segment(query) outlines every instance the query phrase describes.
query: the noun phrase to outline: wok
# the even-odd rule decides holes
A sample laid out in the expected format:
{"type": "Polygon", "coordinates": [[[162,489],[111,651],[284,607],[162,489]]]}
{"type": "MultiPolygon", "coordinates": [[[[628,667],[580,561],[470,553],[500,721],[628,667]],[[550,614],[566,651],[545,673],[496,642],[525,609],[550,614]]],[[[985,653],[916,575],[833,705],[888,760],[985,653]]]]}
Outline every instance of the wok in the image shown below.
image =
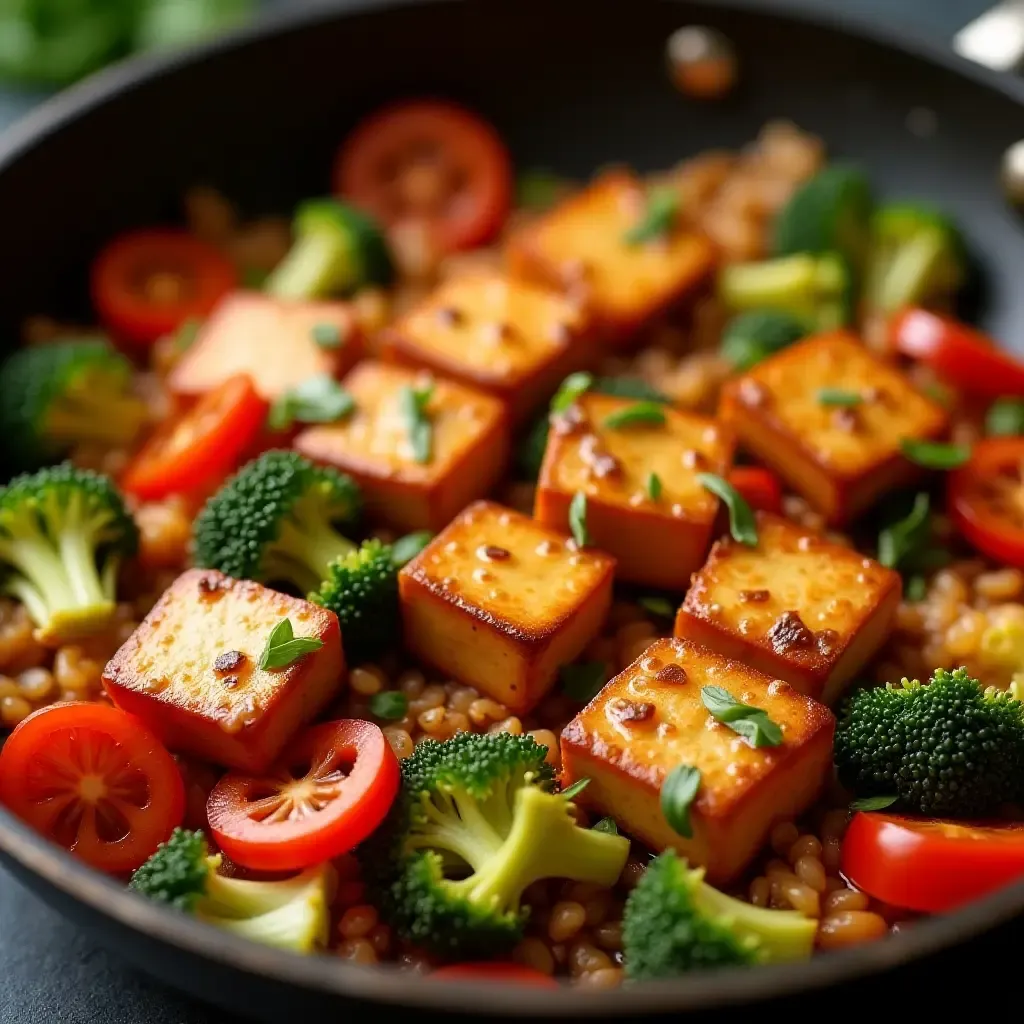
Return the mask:
{"type": "MultiPolygon", "coordinates": [[[[606,162],[626,160],[643,170],[660,168],[707,147],[743,145],[768,118],[786,117],[826,138],[831,150],[864,163],[884,195],[928,197],[958,217],[981,268],[980,322],[1008,344],[1024,351],[1024,292],[1018,282],[1024,232],[1002,197],[998,169],[1006,147],[1024,136],[1024,82],[991,73],[940,48],[865,27],[819,21],[811,2],[763,6],[747,0],[720,3],[664,0],[349,0],[285,15],[189,55],[138,61],[102,74],[47,104],[0,143],[0,214],[7,256],[0,279],[0,336],[12,344],[20,317],[41,311],[72,317],[86,310],[84,267],[95,248],[121,228],[175,219],[182,190],[193,183],[213,183],[251,212],[288,211],[299,197],[328,192],[332,150],[359,116],[389,97],[430,93],[465,101],[498,124],[520,167],[541,165],[582,177],[606,162]],[[716,26],[730,37],[739,53],[742,83],[735,95],[719,104],[687,101],[672,88],[665,73],[664,46],[670,31],[690,22],[716,26]]],[[[1021,941],[1012,919],[1024,909],[1024,882],[954,915],[923,922],[893,938],[801,965],[700,975],[618,992],[515,990],[440,982],[321,958],[302,958],[251,945],[146,902],[76,862],[0,809],[0,857],[27,885],[144,970],[201,998],[269,1022],[378,1007],[555,1018],[689,1013],[697,1018],[758,1001],[776,1000],[770,1012],[805,1009],[830,985],[832,999],[888,997],[892,990],[913,991],[921,1009],[970,965],[1021,941]]]]}

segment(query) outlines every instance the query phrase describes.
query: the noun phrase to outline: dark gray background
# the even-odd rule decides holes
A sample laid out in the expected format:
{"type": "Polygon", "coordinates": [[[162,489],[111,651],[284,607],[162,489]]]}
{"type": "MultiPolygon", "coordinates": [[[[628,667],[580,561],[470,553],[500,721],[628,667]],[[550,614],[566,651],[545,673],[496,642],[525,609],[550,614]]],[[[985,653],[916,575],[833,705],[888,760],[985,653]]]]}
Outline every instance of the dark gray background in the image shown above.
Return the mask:
{"type": "MultiPolygon", "coordinates": [[[[221,1012],[207,1010],[148,981],[97,946],[89,935],[58,916],[0,869],[0,1024],[208,1024],[243,1024],[221,1012]]],[[[990,6],[995,0],[819,0],[821,6],[906,26],[907,30],[949,40],[957,29],[990,6]]],[[[30,94],[0,94],[0,127],[4,127],[33,106],[41,97],[30,94]]],[[[270,0],[268,6],[289,6],[302,0],[270,0]]]]}

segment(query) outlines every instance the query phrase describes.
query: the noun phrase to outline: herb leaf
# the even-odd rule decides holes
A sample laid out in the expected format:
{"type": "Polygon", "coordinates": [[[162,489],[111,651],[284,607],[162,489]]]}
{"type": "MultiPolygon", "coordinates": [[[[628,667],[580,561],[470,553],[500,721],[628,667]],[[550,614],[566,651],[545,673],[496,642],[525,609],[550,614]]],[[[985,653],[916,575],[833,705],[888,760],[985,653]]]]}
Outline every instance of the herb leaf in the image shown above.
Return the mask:
{"type": "Polygon", "coordinates": [[[602,832],[613,835],[618,835],[619,833],[617,825],[614,819],[610,817],[604,817],[592,826],[592,831],[602,832]]]}
{"type": "Polygon", "coordinates": [[[571,184],[565,179],[554,173],[542,169],[526,170],[519,176],[516,183],[516,205],[529,210],[542,212],[553,206],[571,188],[571,184]]]}
{"type": "Polygon", "coordinates": [[[591,780],[587,776],[578,780],[566,789],[560,790],[560,795],[571,800],[586,788],[591,780]]]}
{"type": "Polygon", "coordinates": [[[393,691],[380,691],[372,696],[369,703],[369,709],[372,715],[380,720],[392,721],[402,719],[406,714],[408,707],[408,698],[404,692],[393,691]]]}
{"type": "Polygon", "coordinates": [[[258,667],[263,670],[271,670],[285,667],[307,654],[320,649],[323,645],[323,641],[315,637],[295,637],[292,625],[288,618],[284,618],[272,629],[258,663],[258,667]]]}
{"type": "Polygon", "coordinates": [[[660,478],[656,472],[650,472],[646,481],[646,489],[648,497],[653,501],[658,501],[662,493],[662,483],[660,478]]]}
{"type": "Polygon", "coordinates": [[[320,374],[305,379],[274,402],[269,413],[268,424],[272,430],[286,430],[296,422],[307,423],[329,423],[339,421],[352,413],[355,408],[354,398],[329,374],[320,374]]]}
{"type": "Polygon", "coordinates": [[[878,542],[878,560],[885,567],[896,568],[907,560],[910,555],[919,552],[930,540],[932,526],[930,519],[930,498],[927,492],[921,492],[916,495],[912,509],[906,517],[886,527],[880,532],[878,542]]]}
{"type": "Polygon", "coordinates": [[[752,547],[757,545],[758,541],[755,518],[750,506],[734,486],[718,475],[706,473],[699,473],[696,478],[702,487],[719,497],[729,509],[730,533],[736,541],[752,547]]]}
{"type": "Polygon", "coordinates": [[[603,662],[585,662],[565,665],[560,670],[560,680],[563,692],[573,700],[582,703],[589,703],[604,686],[607,674],[607,665],[603,662]]]}
{"type": "Polygon", "coordinates": [[[671,620],[675,617],[676,611],[672,604],[667,598],[655,596],[646,596],[639,599],[638,604],[647,611],[655,616],[671,620]]]}
{"type": "Polygon", "coordinates": [[[837,388],[826,387],[817,390],[817,400],[822,406],[839,407],[852,407],[858,405],[863,401],[863,397],[859,392],[837,388]]]}
{"type": "Polygon", "coordinates": [[[891,806],[896,803],[899,798],[894,795],[883,795],[857,799],[851,802],[849,806],[850,810],[859,811],[868,811],[881,810],[891,806]]]}
{"type": "Polygon", "coordinates": [[[563,412],[574,404],[585,393],[590,389],[594,382],[594,378],[592,374],[583,371],[570,374],[562,382],[550,404],[550,411],[556,413],[563,412]]]}
{"type": "Polygon", "coordinates": [[[987,436],[1024,436],[1024,399],[1010,398],[1000,398],[991,405],[986,416],[985,427],[987,436]]]}
{"type": "Polygon", "coordinates": [[[905,600],[915,603],[923,601],[927,594],[927,582],[924,576],[920,574],[914,574],[907,579],[904,590],[904,596],[905,600]]]}
{"type": "Polygon", "coordinates": [[[638,425],[655,426],[664,425],[666,418],[663,407],[658,403],[647,401],[642,401],[612,413],[604,419],[603,425],[610,429],[619,429],[638,425]]]}
{"type": "Polygon", "coordinates": [[[338,349],[344,344],[344,340],[341,328],[336,323],[323,322],[313,326],[311,333],[314,342],[320,349],[331,350],[338,349]]]}
{"type": "Polygon", "coordinates": [[[398,539],[392,546],[392,561],[397,567],[402,567],[419,554],[433,538],[433,534],[428,531],[418,531],[406,535],[398,539]]]}
{"type": "Polygon", "coordinates": [[[184,320],[173,333],[173,343],[175,352],[182,353],[188,350],[195,341],[202,325],[200,318],[192,317],[184,320]]]}
{"type": "Polygon", "coordinates": [[[692,804],[698,793],[701,783],[701,774],[698,768],[687,765],[679,765],[670,772],[662,784],[660,796],[661,810],[666,821],[675,832],[685,838],[693,838],[693,831],[690,813],[692,804]]]}
{"type": "Polygon", "coordinates": [[[435,386],[431,383],[419,388],[407,386],[401,389],[398,399],[400,412],[406,424],[413,460],[420,465],[430,463],[433,453],[433,427],[427,411],[435,386]]]}
{"type": "Polygon", "coordinates": [[[958,445],[904,438],[900,444],[901,451],[908,460],[925,468],[936,470],[951,470],[963,465],[969,460],[971,453],[970,446],[958,445]]]}
{"type": "Polygon", "coordinates": [[[571,501],[569,508],[569,524],[572,535],[577,545],[583,547],[590,543],[590,536],[586,527],[587,497],[583,491],[577,491],[571,501]]]}
{"type": "Polygon", "coordinates": [[[715,686],[704,686],[701,690],[701,700],[711,716],[731,729],[746,740],[752,748],[780,746],[783,740],[781,728],[773,721],[763,709],[751,706],[738,701],[723,687],[715,686]]]}
{"type": "Polygon", "coordinates": [[[626,232],[622,239],[628,245],[633,246],[652,242],[670,233],[678,216],[680,204],[680,196],[677,190],[670,187],[654,188],[647,194],[645,211],[637,223],[626,232]]]}

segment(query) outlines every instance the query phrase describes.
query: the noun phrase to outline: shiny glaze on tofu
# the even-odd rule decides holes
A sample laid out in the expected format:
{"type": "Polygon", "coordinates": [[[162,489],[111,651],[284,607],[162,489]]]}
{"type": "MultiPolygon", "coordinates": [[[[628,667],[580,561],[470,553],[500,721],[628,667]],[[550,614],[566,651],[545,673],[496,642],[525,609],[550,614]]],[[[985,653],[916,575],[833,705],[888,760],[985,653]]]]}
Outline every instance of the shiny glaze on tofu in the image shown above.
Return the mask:
{"type": "Polygon", "coordinates": [[[706,555],[720,501],[696,480],[702,471],[725,476],[732,461],[731,435],[712,419],[664,407],[665,424],[607,427],[608,417],[636,405],[636,401],[588,393],[564,414],[553,419],[536,494],[535,518],[551,526],[566,530],[570,503],[578,490],[587,494],[587,528],[596,546],[616,556],[618,577],[627,581],[682,591],[706,555]],[[654,499],[648,491],[651,473],[657,474],[661,493],[654,499]]]}
{"type": "Polygon", "coordinates": [[[789,683],[800,692],[830,704],[884,643],[892,627],[903,588],[900,575],[852,549],[834,543],[785,519],[761,513],[757,517],[758,546],[751,548],[727,538],[716,542],[704,567],[697,574],[676,619],[675,635],[702,644],[789,683]]]}
{"type": "Polygon", "coordinates": [[[237,374],[248,374],[262,397],[271,402],[311,377],[324,374],[337,378],[348,371],[363,354],[363,346],[351,306],[340,302],[289,302],[254,293],[239,292],[225,298],[200,328],[197,336],[170,373],[168,383],[172,392],[182,397],[195,397],[213,389],[237,374]],[[321,347],[314,338],[314,329],[323,325],[334,327],[339,341],[336,348],[321,347]]]}
{"type": "Polygon", "coordinates": [[[477,502],[466,509],[401,571],[399,579],[406,649],[453,678],[474,687],[518,713],[529,711],[553,685],[560,667],[574,660],[598,633],[610,607],[615,563],[610,556],[590,548],[579,550],[569,537],[492,502],[477,502]]]}
{"type": "Polygon", "coordinates": [[[659,639],[640,658],[613,679],[563,730],[561,738],[563,786],[585,777],[591,780],[576,800],[599,814],[611,815],[625,831],[656,851],[671,847],[707,870],[707,880],[719,886],[735,879],[759,851],[775,822],[793,819],[813,803],[830,775],[834,717],[826,707],[796,692],[789,684],[769,677],[696,644],[677,639],[659,639]],[[752,748],[743,738],[711,717],[700,700],[702,686],[723,686],[737,700],[764,709],[783,732],[781,746],[752,748]],[[701,787],[690,809],[694,838],[682,838],[667,824],[660,807],[660,789],[668,773],[683,763],[701,772],[701,787]]]}
{"type": "Polygon", "coordinates": [[[617,170],[602,174],[587,188],[513,236],[507,252],[511,271],[583,297],[613,340],[625,340],[642,325],[695,290],[713,270],[713,248],[706,239],[683,226],[675,226],[666,237],[632,245],[625,237],[645,215],[647,195],[643,182],[629,171],[617,170]]]}
{"type": "Polygon", "coordinates": [[[735,427],[739,443],[776,471],[836,526],[854,519],[886,491],[914,482],[921,472],[901,455],[900,443],[904,438],[939,439],[948,431],[948,413],[938,404],[916,390],[901,372],[869,352],[855,337],[843,331],[807,339],[757,364],[744,375],[728,382],[722,392],[720,418],[735,427]],[[859,394],[860,403],[850,407],[829,406],[818,399],[821,389],[838,389],[859,394]]]}
{"type": "Polygon", "coordinates": [[[337,617],[319,606],[269,589],[251,581],[238,581],[213,570],[189,569],[173,583],[105,668],[102,682],[114,704],[140,718],[173,750],[189,753],[216,764],[251,772],[265,771],[291,737],[324,708],[342,685],[346,672],[337,617]],[[271,632],[285,617],[290,620],[296,637],[318,637],[324,646],[272,672],[257,667],[271,632]]]}
{"type": "Polygon", "coordinates": [[[449,377],[488,392],[506,401],[516,422],[530,415],[557,387],[566,374],[592,364],[597,354],[595,339],[587,333],[587,319],[580,307],[555,291],[496,273],[475,272],[450,279],[392,325],[382,336],[387,357],[431,368],[449,377]]]}
{"type": "Polygon", "coordinates": [[[310,427],[296,436],[294,448],[315,461],[334,466],[352,476],[359,484],[372,514],[399,529],[441,529],[469,502],[489,492],[503,474],[511,442],[506,408],[498,399],[456,382],[416,369],[368,360],[357,366],[342,382],[357,404],[354,412],[342,422],[310,427]],[[434,387],[427,409],[432,434],[431,459],[423,464],[416,462],[410,438],[410,425],[402,406],[403,389],[430,387],[434,387]]]}

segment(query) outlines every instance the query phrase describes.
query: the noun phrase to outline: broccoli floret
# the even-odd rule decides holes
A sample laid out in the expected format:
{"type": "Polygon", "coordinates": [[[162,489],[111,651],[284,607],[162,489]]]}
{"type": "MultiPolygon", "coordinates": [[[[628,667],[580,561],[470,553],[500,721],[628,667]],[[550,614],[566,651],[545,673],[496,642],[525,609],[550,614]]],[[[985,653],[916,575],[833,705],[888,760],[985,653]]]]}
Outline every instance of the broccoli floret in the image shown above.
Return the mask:
{"type": "Polygon", "coordinates": [[[577,827],[568,797],[551,791],[553,772],[545,760],[547,750],[528,736],[460,734],[445,742],[425,741],[402,764],[402,788],[385,824],[364,855],[365,873],[374,882],[386,917],[407,940],[446,956],[484,958],[508,949],[520,939],[528,909],[521,905],[522,892],[536,880],[558,877],[610,886],[619,876],[628,855],[629,843],[624,837],[577,827]]]}
{"type": "Polygon", "coordinates": [[[139,532],[110,478],[66,463],[17,477],[0,490],[0,587],[21,601],[38,628],[39,638],[46,643],[71,640],[106,627],[115,612],[117,572],[122,560],[135,554],[139,532]]]}
{"type": "Polygon", "coordinates": [[[0,434],[4,439],[5,459],[11,472],[31,470],[63,457],[76,444],[87,442],[115,447],[130,444],[146,420],[146,403],[131,394],[132,365],[103,339],[80,339],[19,349],[0,366],[0,434]]]}
{"type": "Polygon", "coordinates": [[[788,313],[805,324],[805,329],[829,330],[845,325],[851,318],[852,279],[846,262],[838,253],[800,254],[753,263],[732,264],[723,268],[718,278],[718,293],[724,304],[733,311],[776,310],[788,313]]]}
{"type": "Polygon", "coordinates": [[[812,955],[817,922],[797,912],[759,908],[718,891],[704,882],[704,869],[690,867],[670,849],[652,861],[627,900],[623,918],[623,947],[626,975],[631,979],[669,978],[694,970],[758,963],[778,963],[808,959],[812,955]]]}
{"type": "Polygon", "coordinates": [[[398,571],[392,547],[376,539],[364,541],[359,549],[332,563],[320,589],[308,595],[310,600],[334,612],[339,618],[347,663],[354,664],[373,658],[394,645],[399,625],[398,571]]]}
{"type": "Polygon", "coordinates": [[[807,325],[802,319],[780,310],[762,309],[739,314],[730,321],[723,332],[721,344],[721,356],[738,371],[745,371],[767,357],[804,338],[809,333],[807,325]]]}
{"type": "Polygon", "coordinates": [[[195,522],[193,535],[195,563],[200,567],[216,569],[235,578],[294,584],[301,592],[313,591],[329,575],[331,563],[352,553],[357,546],[334,528],[335,524],[350,526],[356,522],[361,502],[359,488],[351,478],[331,468],[317,466],[294,451],[270,450],[247,464],[209,500],[195,522]]]}
{"type": "Polygon", "coordinates": [[[225,877],[217,873],[222,861],[221,854],[211,855],[203,833],[176,828],[170,837],[131,877],[130,887],[148,898],[165,903],[219,928],[256,942],[300,953],[309,953],[326,946],[329,933],[329,911],[332,870],[325,864],[284,880],[256,881],[225,877]]]}
{"type": "Polygon", "coordinates": [[[927,815],[967,818],[982,817],[1019,798],[1024,777],[1024,704],[1002,691],[987,691],[961,667],[953,672],[937,668],[929,684],[904,679],[901,684],[861,690],[848,699],[840,714],[834,742],[834,756],[841,780],[859,796],[892,795],[904,809],[927,815]]]}

